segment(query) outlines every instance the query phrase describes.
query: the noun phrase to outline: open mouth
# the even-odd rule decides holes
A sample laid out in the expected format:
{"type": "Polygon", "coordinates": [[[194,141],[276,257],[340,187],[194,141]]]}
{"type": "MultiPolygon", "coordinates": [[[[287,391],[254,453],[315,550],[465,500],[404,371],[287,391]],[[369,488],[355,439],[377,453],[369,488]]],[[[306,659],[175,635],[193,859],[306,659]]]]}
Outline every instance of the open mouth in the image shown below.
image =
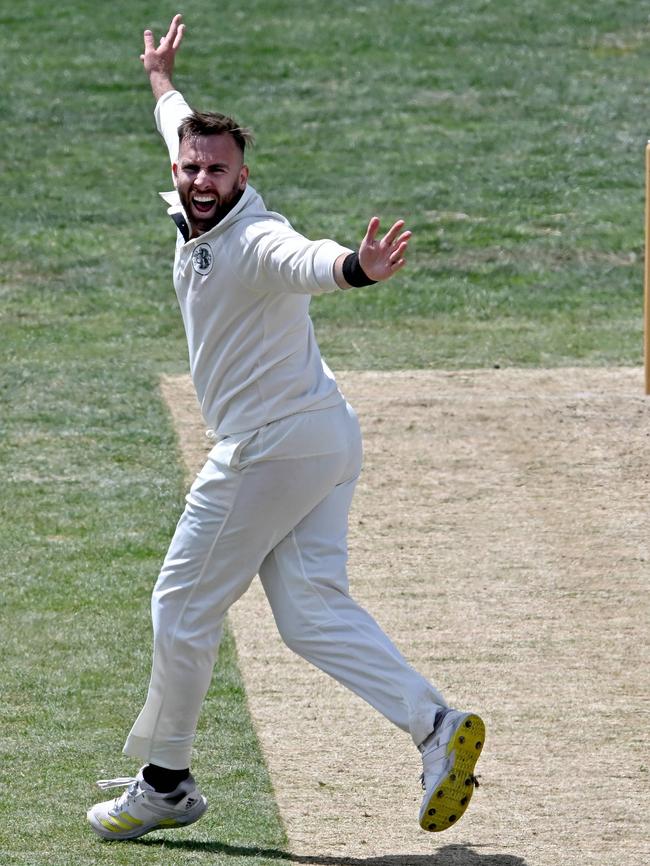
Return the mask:
{"type": "Polygon", "coordinates": [[[192,196],[192,204],[194,208],[198,213],[207,214],[213,209],[217,202],[215,196],[202,195],[192,196]]]}

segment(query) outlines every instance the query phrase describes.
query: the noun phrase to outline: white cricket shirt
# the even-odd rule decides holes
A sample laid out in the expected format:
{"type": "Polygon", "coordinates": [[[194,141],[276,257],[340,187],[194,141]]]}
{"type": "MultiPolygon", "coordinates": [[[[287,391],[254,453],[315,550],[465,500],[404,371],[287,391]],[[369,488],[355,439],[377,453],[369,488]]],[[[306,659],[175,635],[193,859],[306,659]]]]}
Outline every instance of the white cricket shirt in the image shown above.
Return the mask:
{"type": "MultiPolygon", "coordinates": [[[[187,336],[191,374],[206,424],[221,437],[252,430],[289,415],[337,405],[343,400],[331,372],[321,357],[308,311],[311,295],[338,290],[333,274],[334,260],[350,250],[331,240],[311,241],[296,232],[282,215],[267,210],[260,196],[249,184],[235,207],[212,230],[186,243],[179,230],[174,265],[174,283],[187,336]]],[[[178,126],[192,111],[178,90],[164,94],[155,107],[156,124],[168,147],[172,163],[178,160],[178,126]]],[[[183,213],[177,192],[163,194],[171,215],[183,213]]]]}

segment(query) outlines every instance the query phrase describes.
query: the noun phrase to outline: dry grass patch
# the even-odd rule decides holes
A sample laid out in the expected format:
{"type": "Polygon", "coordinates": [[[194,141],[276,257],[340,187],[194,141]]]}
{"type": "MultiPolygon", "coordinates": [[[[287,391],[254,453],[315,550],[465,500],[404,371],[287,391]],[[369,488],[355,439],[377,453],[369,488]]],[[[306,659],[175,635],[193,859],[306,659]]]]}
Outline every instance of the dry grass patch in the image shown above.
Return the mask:
{"type": "MultiPolygon", "coordinates": [[[[265,751],[294,853],[341,864],[349,857],[396,864],[515,866],[602,866],[613,863],[641,866],[648,862],[648,768],[643,721],[649,691],[647,595],[650,404],[642,395],[642,374],[636,369],[564,369],[463,372],[342,373],[339,384],[360,414],[365,440],[365,467],[351,515],[350,568],[353,593],[377,617],[407,657],[445,692],[452,704],[480,711],[489,727],[480,770],[482,783],[464,820],[443,835],[427,835],[417,828],[419,760],[409,741],[358,700],[282,647],[258,583],[230,612],[252,712],[265,751]]],[[[187,379],[165,379],[162,389],[177,421],[187,463],[194,472],[205,452],[197,410],[187,379]]]]}

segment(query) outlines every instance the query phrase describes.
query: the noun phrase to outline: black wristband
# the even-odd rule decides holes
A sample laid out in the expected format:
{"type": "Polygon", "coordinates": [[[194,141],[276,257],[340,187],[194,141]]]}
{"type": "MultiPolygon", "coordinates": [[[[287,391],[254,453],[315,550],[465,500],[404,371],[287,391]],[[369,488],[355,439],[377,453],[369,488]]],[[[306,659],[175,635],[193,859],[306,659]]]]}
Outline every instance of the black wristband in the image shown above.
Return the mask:
{"type": "Polygon", "coordinates": [[[377,282],[368,277],[361,266],[359,260],[358,252],[352,252],[344,260],[342,266],[342,273],[345,280],[351,287],[361,287],[371,285],[377,282]]]}

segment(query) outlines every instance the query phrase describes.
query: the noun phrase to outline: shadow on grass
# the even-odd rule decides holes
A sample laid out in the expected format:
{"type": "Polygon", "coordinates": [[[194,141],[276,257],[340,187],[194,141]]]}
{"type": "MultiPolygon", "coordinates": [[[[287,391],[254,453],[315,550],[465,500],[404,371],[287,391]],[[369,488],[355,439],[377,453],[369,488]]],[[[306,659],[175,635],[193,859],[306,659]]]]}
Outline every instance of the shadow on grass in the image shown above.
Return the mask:
{"type": "MultiPolygon", "coordinates": [[[[217,842],[205,842],[174,840],[165,839],[164,846],[168,849],[185,849],[189,851],[200,851],[217,855],[263,858],[281,863],[305,864],[305,866],[527,866],[526,861],[520,857],[508,854],[482,854],[475,850],[476,846],[453,844],[444,846],[431,854],[399,854],[365,858],[361,857],[297,854],[276,848],[264,848],[240,846],[217,842]]],[[[151,839],[141,840],[139,844],[153,846],[163,844],[151,839]]]]}

